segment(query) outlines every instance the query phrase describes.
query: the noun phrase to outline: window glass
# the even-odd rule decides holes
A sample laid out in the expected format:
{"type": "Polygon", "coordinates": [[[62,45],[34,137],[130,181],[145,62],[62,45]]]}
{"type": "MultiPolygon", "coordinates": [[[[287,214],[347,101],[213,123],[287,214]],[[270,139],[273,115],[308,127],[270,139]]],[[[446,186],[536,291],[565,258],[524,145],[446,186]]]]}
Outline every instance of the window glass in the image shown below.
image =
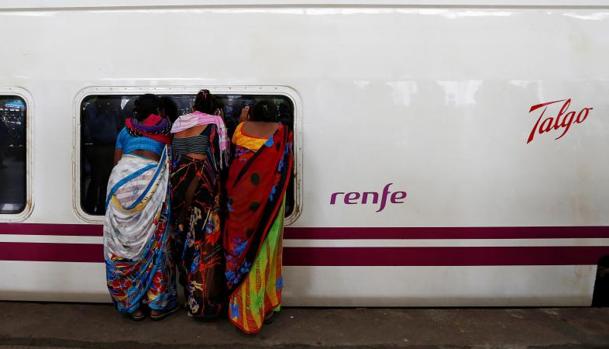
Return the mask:
{"type": "Polygon", "coordinates": [[[0,96],[0,214],[13,214],[18,213],[24,210],[26,205],[26,105],[24,100],[17,96],[0,96]]]}
{"type": "MultiPolygon", "coordinates": [[[[138,95],[97,95],[85,97],[81,105],[81,161],[80,165],[81,185],[81,208],[89,215],[103,215],[105,211],[106,188],[109,176],[113,166],[114,145],[117,135],[124,125],[124,120],[132,114],[134,106],[134,102],[138,95]]],[[[293,103],[288,97],[280,95],[261,95],[213,94],[221,104],[225,122],[230,138],[236,127],[242,107],[254,104],[262,99],[272,101],[276,106],[280,121],[286,124],[293,130],[293,103]]],[[[183,95],[160,95],[160,97],[168,97],[174,101],[178,110],[178,115],[191,113],[195,95],[185,94],[183,95]]],[[[292,176],[286,197],[286,218],[294,211],[294,176],[292,176]]]]}

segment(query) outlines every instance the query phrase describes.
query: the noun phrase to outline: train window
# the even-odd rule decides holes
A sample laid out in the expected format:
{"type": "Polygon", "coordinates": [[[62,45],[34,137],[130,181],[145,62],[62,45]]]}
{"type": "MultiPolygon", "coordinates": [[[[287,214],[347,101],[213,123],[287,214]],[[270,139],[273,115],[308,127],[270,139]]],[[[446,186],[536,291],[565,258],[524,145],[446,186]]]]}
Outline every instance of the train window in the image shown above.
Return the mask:
{"type": "Polygon", "coordinates": [[[0,214],[15,214],[24,211],[26,204],[26,129],[26,119],[27,107],[24,99],[18,96],[9,96],[5,95],[0,97],[0,214]]]}
{"type": "MultiPolygon", "coordinates": [[[[119,132],[123,127],[125,119],[132,114],[135,100],[139,95],[89,95],[83,99],[80,107],[81,143],[80,180],[80,204],[83,211],[90,215],[103,215],[105,211],[106,188],[109,176],[113,166],[114,143],[119,132]]],[[[289,97],[282,95],[215,94],[222,107],[225,122],[230,137],[236,128],[242,107],[254,104],[258,101],[263,99],[272,101],[276,106],[279,119],[293,130],[294,124],[294,105],[289,97]]],[[[181,94],[179,95],[159,95],[171,99],[176,103],[179,115],[191,112],[195,94],[181,94]]],[[[293,174],[286,197],[286,217],[290,216],[295,208],[295,183],[293,174]]]]}

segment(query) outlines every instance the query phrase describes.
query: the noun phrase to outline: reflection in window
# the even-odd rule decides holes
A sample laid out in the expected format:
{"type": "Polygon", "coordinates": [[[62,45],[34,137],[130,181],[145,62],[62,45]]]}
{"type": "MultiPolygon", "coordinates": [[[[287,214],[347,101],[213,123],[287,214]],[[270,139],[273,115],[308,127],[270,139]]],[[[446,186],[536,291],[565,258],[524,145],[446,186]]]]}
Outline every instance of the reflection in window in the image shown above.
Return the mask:
{"type": "Polygon", "coordinates": [[[18,213],[24,210],[26,205],[26,105],[24,100],[17,96],[0,96],[0,214],[13,214],[18,213]]]}
{"type": "MultiPolygon", "coordinates": [[[[124,125],[124,120],[132,114],[134,107],[134,102],[138,95],[98,95],[85,97],[81,105],[81,166],[80,170],[81,180],[81,207],[87,214],[96,215],[103,215],[105,211],[106,188],[109,176],[113,166],[114,144],[118,133],[124,125]]],[[[230,138],[237,125],[241,110],[246,104],[250,106],[263,99],[272,101],[276,105],[279,119],[293,130],[293,104],[289,98],[281,95],[221,95],[215,94],[221,106],[230,138]]],[[[192,112],[195,95],[166,95],[160,97],[168,97],[177,105],[178,115],[192,112]]],[[[286,198],[286,216],[290,215],[294,208],[294,175],[288,187],[286,198]]]]}

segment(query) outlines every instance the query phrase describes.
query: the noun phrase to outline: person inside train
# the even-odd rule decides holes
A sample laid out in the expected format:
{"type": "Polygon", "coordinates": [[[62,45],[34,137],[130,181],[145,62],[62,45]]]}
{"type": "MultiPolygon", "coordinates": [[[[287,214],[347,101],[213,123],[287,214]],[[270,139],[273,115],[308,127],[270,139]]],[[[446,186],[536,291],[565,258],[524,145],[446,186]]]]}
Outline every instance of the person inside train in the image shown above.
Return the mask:
{"type": "Polygon", "coordinates": [[[229,144],[225,125],[221,116],[217,115],[219,107],[214,96],[207,90],[202,90],[196,95],[192,113],[181,115],[174,123],[172,129],[173,166],[171,176],[173,220],[177,253],[181,258],[178,268],[180,272],[180,280],[184,280],[188,312],[190,316],[205,320],[217,318],[225,308],[226,293],[225,288],[222,237],[221,206],[222,184],[221,177],[222,171],[228,164],[229,144]]]}
{"type": "MultiPolygon", "coordinates": [[[[292,104],[287,102],[282,102],[278,104],[279,121],[287,127],[293,133],[293,116],[294,110],[292,104]]],[[[289,215],[294,209],[294,180],[290,180],[288,186],[286,193],[286,201],[285,212],[289,215]]]]}
{"type": "Polygon", "coordinates": [[[244,120],[244,115],[247,115],[249,113],[249,109],[255,104],[254,97],[243,95],[228,101],[227,106],[227,111],[225,119],[230,139],[231,139],[238,124],[244,120]]]}
{"type": "Polygon", "coordinates": [[[122,121],[118,118],[120,110],[120,102],[112,96],[102,96],[95,97],[92,102],[87,104],[84,110],[84,136],[85,140],[84,155],[87,162],[90,167],[90,181],[87,186],[84,204],[85,211],[91,214],[103,214],[106,195],[106,188],[113,164],[114,145],[116,141],[117,134],[122,125],[122,121]]]}
{"type": "Polygon", "coordinates": [[[160,112],[160,116],[168,119],[172,125],[179,116],[178,107],[177,103],[170,97],[166,96],[162,96],[164,97],[160,97],[160,106],[159,108],[160,112]]]}
{"type": "Polygon", "coordinates": [[[256,103],[251,110],[244,109],[242,116],[245,120],[238,125],[233,136],[234,154],[230,167],[226,184],[227,206],[227,215],[224,234],[224,244],[226,263],[226,275],[228,291],[228,316],[231,323],[245,333],[254,334],[260,331],[264,322],[270,322],[272,315],[280,309],[283,284],[281,259],[284,212],[286,192],[293,166],[292,134],[286,126],[279,122],[277,109],[272,102],[263,100],[256,103]]]}
{"type": "Polygon", "coordinates": [[[168,222],[170,217],[169,190],[170,167],[167,146],[170,142],[170,134],[171,124],[166,118],[159,116],[160,101],[158,97],[147,93],[136,100],[133,116],[126,119],[125,126],[118,135],[115,153],[116,164],[112,170],[108,185],[108,193],[104,223],[104,253],[106,265],[107,285],[115,306],[120,313],[127,314],[134,320],[143,320],[147,314],[154,320],[162,319],[177,309],[177,297],[174,266],[170,249],[170,231],[168,222]]]}
{"type": "Polygon", "coordinates": [[[5,163],[4,164],[5,153],[8,148],[9,144],[9,130],[2,117],[0,117],[0,169],[3,169],[7,167],[5,163]]]}
{"type": "Polygon", "coordinates": [[[292,131],[293,109],[293,105],[290,103],[285,102],[281,102],[278,107],[279,119],[279,121],[289,127],[291,131],[292,131]]]}

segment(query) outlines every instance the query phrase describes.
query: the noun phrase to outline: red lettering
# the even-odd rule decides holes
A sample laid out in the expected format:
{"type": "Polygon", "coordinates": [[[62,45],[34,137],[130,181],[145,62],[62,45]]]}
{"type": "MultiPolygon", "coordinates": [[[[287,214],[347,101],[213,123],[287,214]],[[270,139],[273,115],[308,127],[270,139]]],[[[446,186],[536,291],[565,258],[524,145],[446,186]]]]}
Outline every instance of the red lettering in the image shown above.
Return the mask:
{"type": "Polygon", "coordinates": [[[560,125],[564,130],[562,134],[558,137],[555,139],[557,140],[561,138],[567,133],[571,126],[573,122],[573,120],[575,116],[575,112],[572,111],[572,112],[567,113],[567,114],[560,125]],[[567,121],[567,123],[564,122],[567,121]]]}
{"type": "Polygon", "coordinates": [[[594,108],[590,107],[585,107],[578,112],[568,109],[570,108],[572,99],[568,99],[558,100],[535,105],[530,108],[529,113],[531,113],[543,107],[543,109],[529,134],[527,141],[527,144],[534,140],[535,134],[540,134],[547,133],[553,130],[563,129],[561,134],[555,139],[558,140],[567,134],[574,122],[578,124],[583,123],[587,118],[590,112],[594,108]],[[553,107],[553,104],[564,102],[555,116],[550,115],[544,118],[549,108],[553,107]]]}
{"type": "Polygon", "coordinates": [[[588,107],[583,109],[578,113],[578,115],[576,121],[578,124],[581,123],[587,119],[589,112],[594,108],[588,107]],[[580,117],[583,113],[583,118],[580,119],[580,117]]]}
{"type": "Polygon", "coordinates": [[[550,117],[550,118],[545,119],[542,123],[539,130],[539,133],[542,134],[542,133],[551,131],[552,128],[553,118],[550,117]]]}
{"type": "Polygon", "coordinates": [[[533,139],[537,129],[540,121],[544,114],[546,109],[544,109],[544,110],[541,114],[534,126],[529,135],[527,142],[527,144],[531,142],[533,139]]]}
{"type": "Polygon", "coordinates": [[[571,99],[567,99],[563,105],[562,106],[557,116],[556,117],[556,122],[554,126],[554,128],[555,130],[559,128],[560,128],[560,118],[568,109],[571,103],[571,99]]]}

